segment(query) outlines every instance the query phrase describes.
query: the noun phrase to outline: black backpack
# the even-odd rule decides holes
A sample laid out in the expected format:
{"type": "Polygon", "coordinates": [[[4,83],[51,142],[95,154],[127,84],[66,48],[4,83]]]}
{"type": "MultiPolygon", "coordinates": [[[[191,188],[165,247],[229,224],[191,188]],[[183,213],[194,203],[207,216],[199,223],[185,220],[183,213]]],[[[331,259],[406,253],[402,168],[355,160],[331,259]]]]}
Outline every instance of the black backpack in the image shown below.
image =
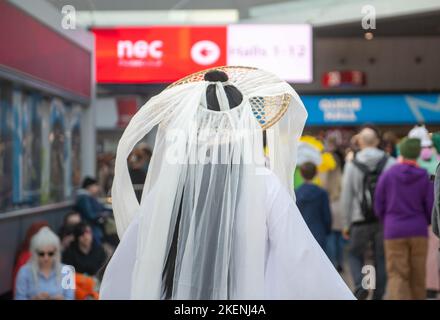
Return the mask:
{"type": "Polygon", "coordinates": [[[377,218],[374,212],[374,194],[378,180],[388,160],[388,156],[384,155],[380,161],[377,164],[374,170],[370,170],[366,165],[360,162],[355,158],[353,163],[363,174],[362,196],[360,200],[361,213],[364,216],[365,222],[376,222],[377,218]]]}

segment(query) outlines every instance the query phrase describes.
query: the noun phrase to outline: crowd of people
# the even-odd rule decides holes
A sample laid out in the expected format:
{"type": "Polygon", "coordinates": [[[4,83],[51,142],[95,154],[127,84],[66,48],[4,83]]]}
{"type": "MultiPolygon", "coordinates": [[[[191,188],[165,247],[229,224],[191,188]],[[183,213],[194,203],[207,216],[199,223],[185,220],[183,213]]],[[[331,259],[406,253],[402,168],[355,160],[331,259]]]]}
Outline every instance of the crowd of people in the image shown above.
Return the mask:
{"type": "MultiPolygon", "coordinates": [[[[105,203],[105,197],[110,195],[114,167],[114,155],[105,154],[98,157],[98,179],[87,177],[83,180],[81,188],[76,191],[75,203],[71,211],[66,214],[59,230],[50,229],[48,221],[36,221],[27,230],[25,238],[18,251],[13,272],[13,297],[18,300],[77,299],[99,299],[99,285],[107,262],[113,253],[119,241],[110,205],[105,203]],[[62,271],[64,266],[73,266],[75,273],[75,286],[63,289],[62,282],[62,271]]],[[[128,160],[131,178],[139,200],[143,190],[138,185],[143,185],[148,167],[151,151],[147,145],[141,143],[132,153],[128,160]]]]}
{"type": "MultiPolygon", "coordinates": [[[[423,124],[415,127],[399,141],[395,134],[388,132],[382,136],[375,127],[366,126],[351,138],[349,146],[344,146],[332,133],[321,141],[321,148],[315,146],[315,153],[310,152],[310,147],[299,148],[299,171],[301,183],[296,183],[296,201],[309,228],[336,268],[342,273],[348,267],[354,294],[359,299],[411,299],[436,298],[439,290],[438,240],[430,228],[434,196],[433,177],[440,160],[440,134],[429,134],[423,124]],[[366,275],[364,267],[368,265],[374,266],[374,286],[366,288],[362,281],[366,275]],[[331,158],[330,165],[327,157],[331,158]]],[[[311,142],[309,137],[303,143],[311,142]]]]}
{"type": "Polygon", "coordinates": [[[117,237],[116,232],[107,232],[110,228],[105,226],[113,224],[110,211],[98,200],[99,188],[97,181],[91,178],[85,178],[82,187],[78,193],[73,211],[66,214],[62,225],[57,232],[51,229],[46,221],[36,221],[29,227],[24,241],[17,255],[13,278],[13,295],[16,300],[45,300],[98,299],[99,281],[103,267],[110,257],[117,244],[117,237]],[[63,281],[63,277],[67,275],[64,271],[63,266],[74,266],[74,284],[63,281]]]}
{"type": "MultiPolygon", "coordinates": [[[[330,131],[323,137],[303,137],[298,153],[298,163],[294,181],[297,205],[309,229],[336,269],[350,282],[357,299],[415,299],[436,298],[439,290],[438,240],[430,228],[434,194],[432,178],[440,161],[440,134],[430,135],[424,126],[417,126],[400,140],[391,131],[381,135],[377,129],[366,125],[345,144],[338,131],[330,131]],[[364,265],[374,265],[375,276],[373,288],[363,287],[364,265]]],[[[74,210],[65,216],[63,224],[57,233],[50,229],[46,221],[36,222],[30,226],[16,259],[14,271],[14,299],[97,299],[100,278],[106,264],[118,243],[118,239],[111,210],[98,200],[98,194],[108,195],[110,191],[112,157],[99,160],[98,179],[86,178],[77,194],[74,210]],[[61,272],[63,265],[72,265],[76,272],[76,289],[61,289],[61,272]]],[[[150,149],[141,144],[128,157],[129,172],[139,201],[141,196],[151,154],[150,149]]]]}

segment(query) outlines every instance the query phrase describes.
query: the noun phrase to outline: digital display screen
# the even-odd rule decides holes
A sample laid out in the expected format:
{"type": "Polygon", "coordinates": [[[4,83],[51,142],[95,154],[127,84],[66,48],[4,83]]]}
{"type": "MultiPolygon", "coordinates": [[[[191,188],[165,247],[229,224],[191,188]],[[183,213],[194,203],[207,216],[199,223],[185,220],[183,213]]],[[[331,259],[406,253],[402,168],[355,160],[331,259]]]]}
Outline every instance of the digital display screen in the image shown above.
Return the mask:
{"type": "Polygon", "coordinates": [[[312,29],[310,25],[254,25],[239,24],[224,26],[157,26],[133,28],[122,28],[94,29],[96,40],[96,75],[98,83],[166,83],[173,82],[187,75],[204,69],[226,65],[252,66],[272,72],[288,82],[297,83],[308,83],[312,81],[312,29]]]}

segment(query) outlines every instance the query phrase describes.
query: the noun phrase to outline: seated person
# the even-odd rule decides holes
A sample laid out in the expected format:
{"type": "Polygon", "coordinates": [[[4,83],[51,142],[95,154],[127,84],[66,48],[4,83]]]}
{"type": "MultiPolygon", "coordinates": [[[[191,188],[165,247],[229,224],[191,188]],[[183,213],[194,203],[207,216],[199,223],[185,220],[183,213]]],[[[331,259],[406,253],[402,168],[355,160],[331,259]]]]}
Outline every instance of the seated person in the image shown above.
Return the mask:
{"type": "Polygon", "coordinates": [[[74,239],[74,230],[75,226],[81,222],[81,217],[79,213],[75,211],[70,211],[72,212],[67,213],[64,219],[63,225],[61,227],[58,233],[61,241],[62,251],[64,251],[70,244],[74,239]]]}
{"type": "Polygon", "coordinates": [[[90,225],[85,222],[81,222],[75,227],[74,234],[74,240],[70,245],[63,253],[63,263],[70,265],[72,265],[77,273],[84,273],[93,277],[104,264],[107,258],[104,250],[102,246],[94,241],[90,225]]]}
{"type": "Polygon", "coordinates": [[[30,261],[20,268],[16,279],[15,296],[15,300],[70,300],[74,299],[75,291],[62,281],[64,275],[62,272],[63,266],[60,262],[60,241],[56,234],[47,227],[42,227],[32,238],[30,247],[31,253],[31,257],[30,261]]]}
{"type": "Polygon", "coordinates": [[[15,265],[13,271],[13,290],[15,295],[16,278],[17,274],[21,267],[27,263],[31,259],[30,243],[33,236],[43,227],[49,224],[45,221],[36,221],[30,225],[26,232],[25,238],[18,251],[15,260],[15,265]]]}
{"type": "Polygon", "coordinates": [[[108,216],[109,210],[105,208],[105,206],[98,201],[98,197],[100,190],[98,183],[95,179],[88,177],[83,180],[82,188],[78,190],[76,200],[75,206],[75,210],[79,212],[82,220],[88,223],[91,227],[94,239],[99,245],[102,241],[104,236],[102,226],[104,222],[104,218],[108,216]]]}

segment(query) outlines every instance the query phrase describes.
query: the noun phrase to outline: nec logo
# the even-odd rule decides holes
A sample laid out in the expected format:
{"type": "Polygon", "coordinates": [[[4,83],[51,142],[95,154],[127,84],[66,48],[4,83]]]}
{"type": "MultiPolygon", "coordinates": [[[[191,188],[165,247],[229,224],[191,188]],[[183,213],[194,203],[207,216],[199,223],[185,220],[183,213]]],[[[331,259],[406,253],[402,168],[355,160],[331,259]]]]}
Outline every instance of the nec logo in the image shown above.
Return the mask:
{"type": "Polygon", "coordinates": [[[134,42],[129,40],[119,40],[117,44],[117,50],[118,58],[127,58],[129,59],[134,58],[143,59],[149,57],[155,59],[159,59],[163,56],[163,52],[161,49],[163,45],[163,41],[159,40],[155,40],[148,42],[143,40],[139,40],[134,42]]]}

